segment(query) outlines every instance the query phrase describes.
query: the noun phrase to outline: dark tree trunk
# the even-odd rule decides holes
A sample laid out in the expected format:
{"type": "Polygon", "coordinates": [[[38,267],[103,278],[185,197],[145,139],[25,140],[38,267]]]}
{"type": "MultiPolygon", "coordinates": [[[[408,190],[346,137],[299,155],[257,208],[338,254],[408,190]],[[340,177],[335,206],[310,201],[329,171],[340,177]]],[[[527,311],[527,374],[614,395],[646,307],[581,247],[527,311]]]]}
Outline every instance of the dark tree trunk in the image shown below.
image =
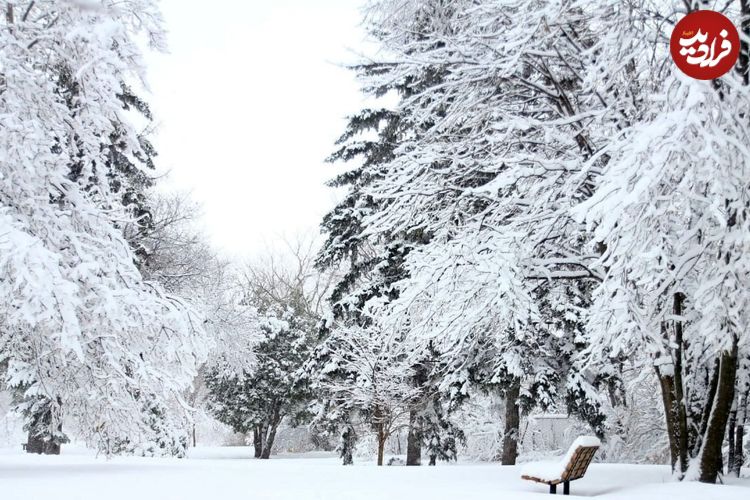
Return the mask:
{"type": "Polygon", "coordinates": [[[728,472],[735,477],[740,477],[741,468],[744,462],[744,451],[743,447],[744,433],[744,423],[740,423],[735,427],[734,458],[734,462],[728,472]]]}
{"type": "Polygon", "coordinates": [[[377,426],[377,439],[378,443],[377,462],[377,466],[382,466],[384,462],[384,452],[385,446],[387,439],[387,435],[385,431],[384,424],[380,423],[377,426]]]}
{"type": "Polygon", "coordinates": [[[257,426],[258,432],[258,446],[256,449],[257,454],[256,458],[262,458],[263,451],[265,450],[266,444],[266,439],[267,427],[262,424],[257,426]]]}
{"type": "MultiPolygon", "coordinates": [[[[707,380],[708,380],[708,392],[705,398],[705,402],[703,406],[703,411],[701,415],[699,435],[701,440],[702,440],[707,430],[713,407],[715,400],[720,377],[721,359],[719,358],[715,360],[713,369],[707,380]]],[[[699,441],[699,446],[702,441],[699,441]]]]}
{"type": "Polygon", "coordinates": [[[268,429],[268,433],[266,437],[262,453],[260,459],[269,459],[270,457],[278,426],[278,422],[273,422],[268,429]]]}
{"type": "Polygon", "coordinates": [[[377,453],[377,465],[382,467],[384,459],[384,452],[385,446],[389,433],[386,424],[386,412],[383,411],[380,405],[376,404],[374,407],[373,418],[373,426],[376,432],[377,444],[378,448],[377,453]]]}
{"type": "Polygon", "coordinates": [[[737,395],[739,407],[737,413],[737,420],[734,429],[734,464],[730,467],[729,474],[739,478],[741,469],[744,462],[744,449],[743,445],[744,437],[744,427],[747,420],[748,402],[748,397],[750,394],[750,388],[742,395],[737,395]]]}
{"type": "MultiPolygon", "coordinates": [[[[659,382],[661,393],[669,445],[671,470],[674,474],[677,470],[677,465],[680,460],[678,429],[678,422],[674,386],[674,378],[673,374],[665,374],[660,367],[661,363],[657,363],[655,367],[655,371],[659,382]]],[[[666,321],[661,323],[661,332],[665,342],[669,342],[669,333],[666,321]]],[[[674,367],[674,359],[670,358],[670,365],[674,367]]]]}
{"type": "Polygon", "coordinates": [[[353,450],[357,439],[356,434],[352,426],[348,426],[344,432],[342,436],[342,441],[341,456],[343,465],[353,465],[353,450]]]}
{"type": "Polygon", "coordinates": [[[253,436],[254,454],[254,458],[260,458],[262,451],[261,437],[260,430],[257,426],[253,428],[253,436]]]}
{"type": "MultiPolygon", "coordinates": [[[[689,452],[689,429],[687,417],[687,411],[683,387],[683,322],[678,319],[675,323],[675,341],[676,347],[673,352],[674,372],[674,396],[675,414],[677,419],[676,424],[679,466],[679,473],[683,476],[687,469],[689,452]]],[[[684,307],[684,302],[685,296],[681,293],[675,293],[673,297],[673,312],[676,317],[681,317],[684,307]]]]}
{"type": "Polygon", "coordinates": [[[275,405],[268,428],[267,434],[264,440],[263,449],[260,459],[269,459],[275,439],[277,429],[283,418],[280,412],[280,408],[275,405]]]}
{"type": "Polygon", "coordinates": [[[662,375],[657,366],[656,370],[660,386],[669,444],[671,469],[673,473],[676,471],[679,460],[679,449],[678,438],[676,429],[677,425],[676,411],[674,397],[674,380],[672,376],[662,375]]]}
{"type": "Polygon", "coordinates": [[[735,438],[736,434],[735,430],[737,426],[738,398],[735,393],[735,399],[731,408],[729,420],[727,428],[728,457],[727,464],[727,472],[731,474],[734,468],[735,460],[735,453],[736,449],[735,444],[735,438]]]}
{"type": "MultiPolygon", "coordinates": [[[[659,382],[669,442],[670,456],[670,461],[673,473],[677,473],[682,477],[687,469],[690,444],[688,420],[683,388],[683,326],[682,321],[678,319],[673,324],[674,339],[670,338],[670,332],[667,323],[662,323],[661,330],[665,343],[674,344],[671,353],[671,365],[670,369],[665,370],[657,366],[656,371],[659,382]]],[[[675,293],[673,297],[673,314],[678,317],[682,314],[684,297],[681,293],[675,293]]]]}
{"type": "Polygon", "coordinates": [[[507,390],[505,398],[505,430],[503,438],[503,445],[501,465],[515,465],[518,452],[518,441],[520,421],[520,412],[518,404],[518,400],[520,395],[520,381],[514,380],[507,390]]]}
{"type": "Polygon", "coordinates": [[[193,447],[196,447],[197,445],[197,437],[196,426],[197,425],[193,424],[192,429],[192,443],[193,447]]]}
{"type": "Polygon", "coordinates": [[[731,407],[734,397],[737,363],[738,345],[735,337],[731,351],[722,353],[720,357],[715,396],[707,423],[706,430],[702,440],[700,460],[700,482],[715,483],[718,475],[722,470],[722,446],[731,407]]]}
{"type": "Polygon", "coordinates": [[[407,451],[406,466],[417,466],[421,465],[422,428],[418,417],[419,413],[417,410],[410,411],[409,424],[409,430],[407,438],[407,451]]]}
{"type": "Polygon", "coordinates": [[[429,460],[429,466],[435,466],[437,457],[436,455],[430,455],[429,460]]]}

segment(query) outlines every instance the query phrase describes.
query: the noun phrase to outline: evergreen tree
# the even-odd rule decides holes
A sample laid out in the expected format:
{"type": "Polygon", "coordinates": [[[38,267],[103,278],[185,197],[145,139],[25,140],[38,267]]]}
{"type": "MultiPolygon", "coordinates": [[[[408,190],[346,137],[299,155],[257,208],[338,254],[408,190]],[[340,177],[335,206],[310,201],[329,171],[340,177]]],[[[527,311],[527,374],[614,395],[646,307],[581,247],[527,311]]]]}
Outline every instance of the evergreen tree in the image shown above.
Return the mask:
{"type": "Polygon", "coordinates": [[[284,418],[293,426],[309,421],[312,394],[303,367],[309,361],[317,340],[316,327],[321,315],[322,297],[327,291],[327,277],[311,273],[313,247],[300,240],[295,246],[290,245],[292,264],[280,264],[274,259],[249,267],[244,276],[245,295],[243,301],[257,310],[257,333],[253,349],[253,363],[251,367],[238,369],[220,358],[207,370],[206,383],[209,390],[209,406],[216,418],[233,428],[236,432],[252,434],[256,458],[269,459],[277,430],[284,418]]]}
{"type": "MultiPolygon", "coordinates": [[[[376,311],[398,297],[397,283],[409,276],[403,264],[406,256],[415,248],[429,241],[430,235],[416,227],[407,231],[395,230],[375,235],[363,234],[368,218],[378,211],[384,202],[374,199],[367,191],[370,185],[382,175],[382,165],[394,159],[404,137],[422,133],[432,126],[432,121],[415,122],[408,113],[388,108],[366,108],[350,118],[346,130],[336,143],[341,146],[329,158],[329,162],[342,162],[356,165],[331,181],[329,186],[348,189],[344,200],[324,217],[321,227],[327,237],[317,261],[318,268],[326,270],[343,268],[343,274],[334,286],[330,299],[333,315],[323,326],[320,335],[325,339],[308,369],[313,377],[323,378],[325,386],[337,378],[355,385],[358,374],[333,369],[330,357],[346,340],[338,338],[355,328],[378,329],[372,318],[380,314],[376,311]]],[[[388,78],[394,71],[393,64],[376,62],[356,65],[351,68],[363,83],[365,93],[377,99],[386,95],[394,95],[402,101],[418,94],[422,88],[440,81],[443,71],[441,63],[415,69],[392,79],[388,78]]],[[[357,433],[349,420],[356,411],[350,407],[345,411],[330,412],[330,402],[322,404],[325,423],[316,423],[329,430],[339,427],[345,429],[341,435],[348,436],[341,443],[342,456],[350,457],[357,433]],[[333,415],[343,420],[333,422],[333,415]]],[[[409,420],[410,424],[407,465],[418,465],[422,441],[419,427],[424,418],[418,416],[421,406],[428,407],[426,396],[421,404],[412,400],[409,420]]],[[[417,393],[429,393],[427,377],[414,377],[412,382],[417,393]]],[[[389,35],[373,22],[370,33],[378,40],[389,35]]],[[[423,12],[417,24],[428,22],[431,12],[423,12]]],[[[412,343],[414,349],[427,349],[426,345],[412,343]]],[[[401,333],[408,339],[408,327],[401,333]]],[[[386,335],[373,330],[372,335],[386,335]]],[[[419,370],[416,365],[409,370],[419,370]]]]}
{"type": "MultiPolygon", "coordinates": [[[[122,125],[115,124],[113,130],[101,147],[109,152],[101,170],[105,173],[109,188],[114,196],[118,196],[124,212],[130,220],[127,224],[128,228],[136,228],[136,233],[127,238],[136,256],[143,256],[143,248],[137,237],[151,226],[151,216],[147,198],[147,190],[154,184],[149,172],[155,170],[153,159],[157,154],[145,135],[138,135],[139,149],[133,152],[128,149],[127,132],[122,125]]],[[[62,431],[62,420],[54,414],[60,411],[61,399],[38,395],[27,398],[23,396],[26,389],[21,386],[16,390],[17,408],[26,418],[25,429],[28,433],[26,448],[27,453],[59,454],[61,445],[70,440],[62,431]]],[[[61,65],[56,83],[72,113],[76,113],[76,101],[80,92],[79,86],[68,67],[61,65]]],[[[133,109],[150,121],[152,117],[149,105],[133,94],[129,87],[122,84],[122,90],[117,96],[125,111],[133,109]]],[[[70,180],[80,180],[84,162],[76,161],[71,164],[69,176],[70,180]]],[[[152,416],[158,414],[154,409],[148,409],[152,416]]],[[[111,208],[104,204],[101,209],[111,208]]],[[[124,446],[118,445],[118,449],[123,450],[124,446]]],[[[123,227],[118,221],[117,226],[123,227]]]]}
{"type": "MultiPolygon", "coordinates": [[[[372,2],[370,11],[373,33],[391,56],[389,63],[368,65],[372,70],[360,75],[368,90],[388,88],[396,91],[400,101],[391,113],[401,121],[401,132],[378,143],[354,143],[351,156],[364,155],[363,167],[349,177],[351,198],[324,222],[336,223],[326,248],[339,260],[344,242],[351,242],[379,257],[369,275],[351,276],[341,284],[347,288],[358,282],[384,284],[369,295],[346,294],[340,302],[357,311],[379,308],[382,328],[409,331],[415,345],[426,351],[427,341],[448,361],[429,375],[441,381],[426,386],[450,388],[448,409],[470,394],[470,385],[506,396],[506,463],[515,463],[520,405],[547,407],[566,403],[597,421],[596,373],[568,378],[573,356],[583,348],[579,328],[552,329],[545,326],[555,315],[570,314],[579,325],[590,288],[577,281],[597,278],[589,268],[583,226],[561,209],[589,196],[591,179],[587,173],[569,195],[568,177],[578,179],[581,174],[567,165],[591,157],[595,145],[585,123],[575,118],[579,111],[600,106],[575,78],[579,52],[592,41],[586,22],[577,6],[537,4],[504,6],[435,0],[430,2],[372,2]],[[570,20],[572,39],[565,29],[547,31],[532,51],[523,42],[547,17],[570,20]],[[388,269],[384,250],[395,241],[404,247],[393,282],[371,277],[388,269]],[[549,307],[541,304],[546,293],[566,301],[549,307]],[[503,33],[497,44],[488,45],[482,40],[503,33]],[[389,155],[367,155],[369,150],[380,152],[389,145],[389,155]],[[504,43],[509,48],[499,59],[497,47],[504,43]],[[533,157],[550,169],[537,169],[533,157]],[[518,26],[510,24],[513,18],[524,19],[518,26]],[[557,48],[565,52],[553,57],[557,48]]],[[[349,254],[357,259],[350,269],[370,271],[355,252],[349,254]]],[[[376,114],[368,113],[353,125],[358,125],[376,114]]]]}
{"type": "Polygon", "coordinates": [[[158,285],[145,282],[134,262],[138,259],[123,236],[122,223],[138,216],[138,196],[146,171],[136,172],[152,153],[126,117],[127,92],[121,82],[144,76],[139,65],[140,50],[134,39],[145,31],[156,48],[162,47],[159,12],[151,2],[144,0],[116,6],[104,1],[97,10],[76,2],[31,1],[23,11],[15,11],[13,2],[4,4],[5,26],[1,34],[4,51],[1,99],[2,117],[0,206],[0,278],[4,323],[0,333],[0,348],[5,378],[26,416],[31,448],[57,451],[64,438],[61,429],[63,413],[76,421],[83,437],[109,454],[118,442],[147,443],[153,434],[142,399],[147,395],[167,410],[165,424],[171,428],[180,427],[179,394],[203,353],[203,332],[192,310],[182,300],[164,293],[158,285]]]}
{"type": "Polygon", "coordinates": [[[291,309],[262,312],[268,317],[261,324],[262,337],[255,347],[255,364],[252,370],[238,374],[225,372],[219,367],[210,370],[205,379],[209,390],[210,408],[217,419],[229,426],[236,432],[247,434],[252,432],[256,458],[269,459],[277,430],[283,419],[288,418],[293,425],[305,419],[310,397],[309,389],[298,379],[298,372],[310,354],[312,325],[301,320],[291,309]]]}
{"type": "MultiPolygon", "coordinates": [[[[383,163],[364,191],[377,203],[361,229],[370,239],[416,229],[431,236],[428,243],[412,249],[403,260],[406,276],[381,323],[393,329],[407,324],[411,331],[438,340],[437,349],[456,359],[450,383],[495,386],[506,395],[506,463],[514,461],[519,410],[529,398],[542,406],[560,398],[601,432],[603,401],[622,399],[619,371],[626,358],[654,369],[660,381],[673,465],[679,475],[714,483],[721,468],[721,450],[746,342],[747,298],[741,285],[749,269],[740,244],[747,232],[746,189],[748,58],[740,58],[737,70],[709,86],[675,75],[666,42],[674,9],[692,11],[706,2],[663,2],[651,8],[613,1],[586,4],[539,1],[506,4],[466,1],[396,2],[385,0],[371,4],[374,18],[386,36],[383,47],[391,62],[383,81],[396,81],[442,61],[445,72],[439,83],[422,89],[395,109],[415,123],[435,122],[428,130],[403,137],[392,160],[383,163]],[[414,25],[425,11],[430,12],[428,25],[414,25]],[[547,328],[561,317],[565,328],[547,328]]],[[[747,2],[727,2],[727,15],[746,20],[747,2]]]]}

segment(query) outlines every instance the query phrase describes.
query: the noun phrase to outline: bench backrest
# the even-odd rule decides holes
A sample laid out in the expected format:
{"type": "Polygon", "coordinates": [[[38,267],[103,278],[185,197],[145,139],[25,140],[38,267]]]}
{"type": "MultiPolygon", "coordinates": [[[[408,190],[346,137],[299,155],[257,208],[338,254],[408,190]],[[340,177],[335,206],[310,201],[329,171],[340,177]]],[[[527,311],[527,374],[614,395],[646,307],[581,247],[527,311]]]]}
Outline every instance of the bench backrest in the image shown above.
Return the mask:
{"type": "Polygon", "coordinates": [[[598,446],[579,446],[572,455],[562,475],[561,479],[564,481],[570,481],[578,479],[584,476],[588,467],[593,459],[594,455],[598,449],[598,446]]]}

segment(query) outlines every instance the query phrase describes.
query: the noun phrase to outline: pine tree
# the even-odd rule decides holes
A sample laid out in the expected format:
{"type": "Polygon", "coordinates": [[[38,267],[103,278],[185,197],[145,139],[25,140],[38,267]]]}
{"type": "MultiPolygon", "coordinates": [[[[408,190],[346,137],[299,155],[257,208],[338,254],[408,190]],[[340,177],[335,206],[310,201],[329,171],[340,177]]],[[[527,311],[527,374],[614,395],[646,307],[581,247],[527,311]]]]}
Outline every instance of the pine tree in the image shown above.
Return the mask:
{"type": "Polygon", "coordinates": [[[291,264],[277,261],[274,257],[246,269],[243,278],[243,302],[258,312],[254,327],[258,332],[253,335],[253,366],[239,366],[226,361],[226,356],[218,357],[207,369],[206,381],[209,392],[209,408],[218,419],[241,433],[252,433],[256,458],[269,459],[277,430],[284,419],[293,426],[309,421],[312,390],[303,368],[309,361],[317,341],[316,328],[322,313],[323,296],[328,292],[328,280],[326,276],[313,273],[311,268],[314,248],[312,243],[301,240],[289,245],[291,264]]]}
{"type": "Polygon", "coordinates": [[[469,385],[506,396],[506,463],[515,463],[520,407],[567,405],[593,420],[601,433],[596,387],[602,377],[594,373],[573,373],[570,366],[584,346],[580,326],[591,289],[586,283],[602,278],[593,265],[598,255],[589,251],[587,230],[567,210],[590,196],[594,175],[606,159],[597,154],[602,96],[579,80],[579,71],[585,71],[587,49],[595,42],[586,13],[577,5],[546,2],[506,5],[435,1],[429,2],[372,2],[370,13],[380,32],[390,62],[376,83],[410,81],[412,94],[401,100],[395,112],[408,118],[413,130],[401,138],[392,158],[382,162],[364,192],[377,203],[361,231],[371,240],[417,231],[430,237],[405,255],[402,276],[383,324],[434,339],[434,347],[452,360],[443,374],[445,386],[461,387],[456,394],[469,394],[469,385]],[[564,314],[579,327],[548,327],[564,314]],[[415,82],[409,78],[423,74],[440,75],[415,82]],[[550,306],[543,303],[548,295],[558,301],[550,306]]]}
{"type": "MultiPolygon", "coordinates": [[[[330,366],[330,356],[342,342],[337,336],[346,335],[350,328],[374,328],[373,318],[380,314],[374,310],[383,307],[398,297],[397,283],[408,276],[403,260],[413,249],[429,241],[430,234],[417,228],[384,232],[375,236],[363,234],[367,219],[383,205],[382,201],[374,199],[367,191],[372,183],[382,175],[382,165],[394,159],[404,137],[423,133],[433,122],[416,123],[409,114],[389,108],[366,108],[350,118],[346,130],[336,143],[341,146],[328,159],[332,162],[354,163],[354,167],[332,180],[328,185],[348,189],[345,199],[323,218],[322,230],[328,236],[317,260],[319,269],[344,268],[344,273],[335,285],[330,300],[333,311],[332,317],[323,327],[321,334],[325,339],[310,369],[313,375],[330,366]]],[[[440,81],[443,70],[440,63],[392,78],[394,64],[374,62],[356,65],[351,68],[363,83],[365,93],[377,99],[387,95],[395,95],[400,100],[406,100],[418,94],[422,88],[440,81]]],[[[423,420],[418,414],[420,405],[414,403],[410,412],[410,426],[407,465],[417,465],[422,443],[419,426],[423,420]]],[[[348,419],[352,417],[353,408],[333,413],[343,419],[338,424],[332,421],[329,412],[325,412],[327,422],[322,426],[331,429],[342,425],[346,439],[342,441],[342,454],[351,455],[347,447],[354,443],[353,437],[357,435],[348,419]]],[[[336,377],[354,383],[357,374],[328,370],[323,378],[329,383],[336,377]]],[[[377,40],[388,36],[377,23],[372,23],[371,33],[377,40]]],[[[429,22],[430,13],[425,11],[415,23],[420,24],[429,22]]],[[[429,387],[418,385],[413,389],[426,394],[429,387]]],[[[427,349],[426,345],[412,344],[417,349],[427,349]]],[[[425,378],[412,378],[413,383],[418,384],[425,378]]],[[[372,331],[373,335],[388,335],[384,332],[372,331]]],[[[402,333],[408,336],[408,327],[402,333]]],[[[426,398],[421,406],[428,405],[426,398]]]]}
{"type": "Polygon", "coordinates": [[[115,7],[108,1],[95,10],[84,4],[37,1],[16,12],[14,3],[4,5],[6,26],[1,35],[4,54],[0,96],[3,134],[0,143],[2,162],[0,222],[0,269],[4,324],[0,334],[0,344],[6,384],[17,393],[32,439],[40,438],[55,452],[62,439],[62,413],[76,421],[85,438],[109,454],[121,440],[145,444],[153,436],[142,397],[153,397],[160,407],[167,409],[167,427],[180,427],[179,395],[203,353],[203,333],[196,315],[184,301],[164,293],[158,285],[145,282],[135,265],[136,257],[122,233],[122,223],[138,216],[138,195],[146,172],[136,172],[152,153],[125,116],[126,92],[121,82],[142,77],[136,37],[145,31],[154,45],[162,45],[159,13],[150,1],[136,1],[115,7]]]}
{"type": "MultiPolygon", "coordinates": [[[[148,172],[154,170],[153,159],[156,155],[154,148],[145,136],[138,136],[140,149],[133,153],[133,159],[129,155],[126,141],[127,133],[121,126],[115,125],[106,142],[100,146],[108,151],[105,169],[108,186],[114,196],[119,196],[126,215],[133,221],[127,225],[136,229],[136,234],[140,234],[151,226],[151,216],[146,197],[147,189],[153,186],[153,179],[148,172]]],[[[16,391],[16,407],[25,417],[26,422],[25,429],[28,433],[26,448],[27,453],[59,454],[61,445],[69,441],[68,436],[63,433],[61,419],[54,414],[60,412],[61,399],[39,395],[28,398],[22,397],[27,389],[21,386],[16,391]]],[[[64,66],[59,69],[57,84],[72,114],[76,112],[76,100],[81,92],[69,68],[64,66]]],[[[123,110],[136,109],[145,119],[152,120],[152,115],[147,103],[135,96],[127,86],[122,83],[122,91],[116,96],[122,103],[123,110]]],[[[71,164],[69,178],[76,180],[81,174],[84,162],[76,161],[71,164]]],[[[131,236],[127,239],[137,256],[143,251],[136,237],[131,236]]],[[[109,208],[107,205],[100,207],[105,210],[109,208]]]]}
{"type": "Polygon", "coordinates": [[[261,312],[268,318],[261,323],[262,337],[255,347],[255,364],[252,370],[237,374],[231,371],[225,373],[221,367],[215,367],[207,373],[206,382],[209,390],[210,408],[217,419],[229,426],[236,432],[245,434],[252,432],[256,458],[269,459],[277,430],[283,419],[287,418],[293,423],[305,420],[310,397],[308,388],[299,380],[298,372],[308,357],[312,347],[310,341],[312,326],[301,321],[292,309],[261,312]]]}

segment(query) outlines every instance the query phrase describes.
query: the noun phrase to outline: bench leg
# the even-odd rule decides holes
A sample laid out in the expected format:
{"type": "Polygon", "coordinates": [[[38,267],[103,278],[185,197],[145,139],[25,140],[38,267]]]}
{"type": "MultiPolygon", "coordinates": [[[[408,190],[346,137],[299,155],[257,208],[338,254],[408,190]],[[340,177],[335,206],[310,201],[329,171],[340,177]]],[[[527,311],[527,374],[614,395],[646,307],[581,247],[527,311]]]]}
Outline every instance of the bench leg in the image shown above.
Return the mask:
{"type": "Polygon", "coordinates": [[[550,494],[556,494],[556,484],[550,484],[550,494]]]}
{"type": "Polygon", "coordinates": [[[570,487],[570,482],[568,481],[564,481],[563,494],[565,495],[569,495],[570,487]]]}

